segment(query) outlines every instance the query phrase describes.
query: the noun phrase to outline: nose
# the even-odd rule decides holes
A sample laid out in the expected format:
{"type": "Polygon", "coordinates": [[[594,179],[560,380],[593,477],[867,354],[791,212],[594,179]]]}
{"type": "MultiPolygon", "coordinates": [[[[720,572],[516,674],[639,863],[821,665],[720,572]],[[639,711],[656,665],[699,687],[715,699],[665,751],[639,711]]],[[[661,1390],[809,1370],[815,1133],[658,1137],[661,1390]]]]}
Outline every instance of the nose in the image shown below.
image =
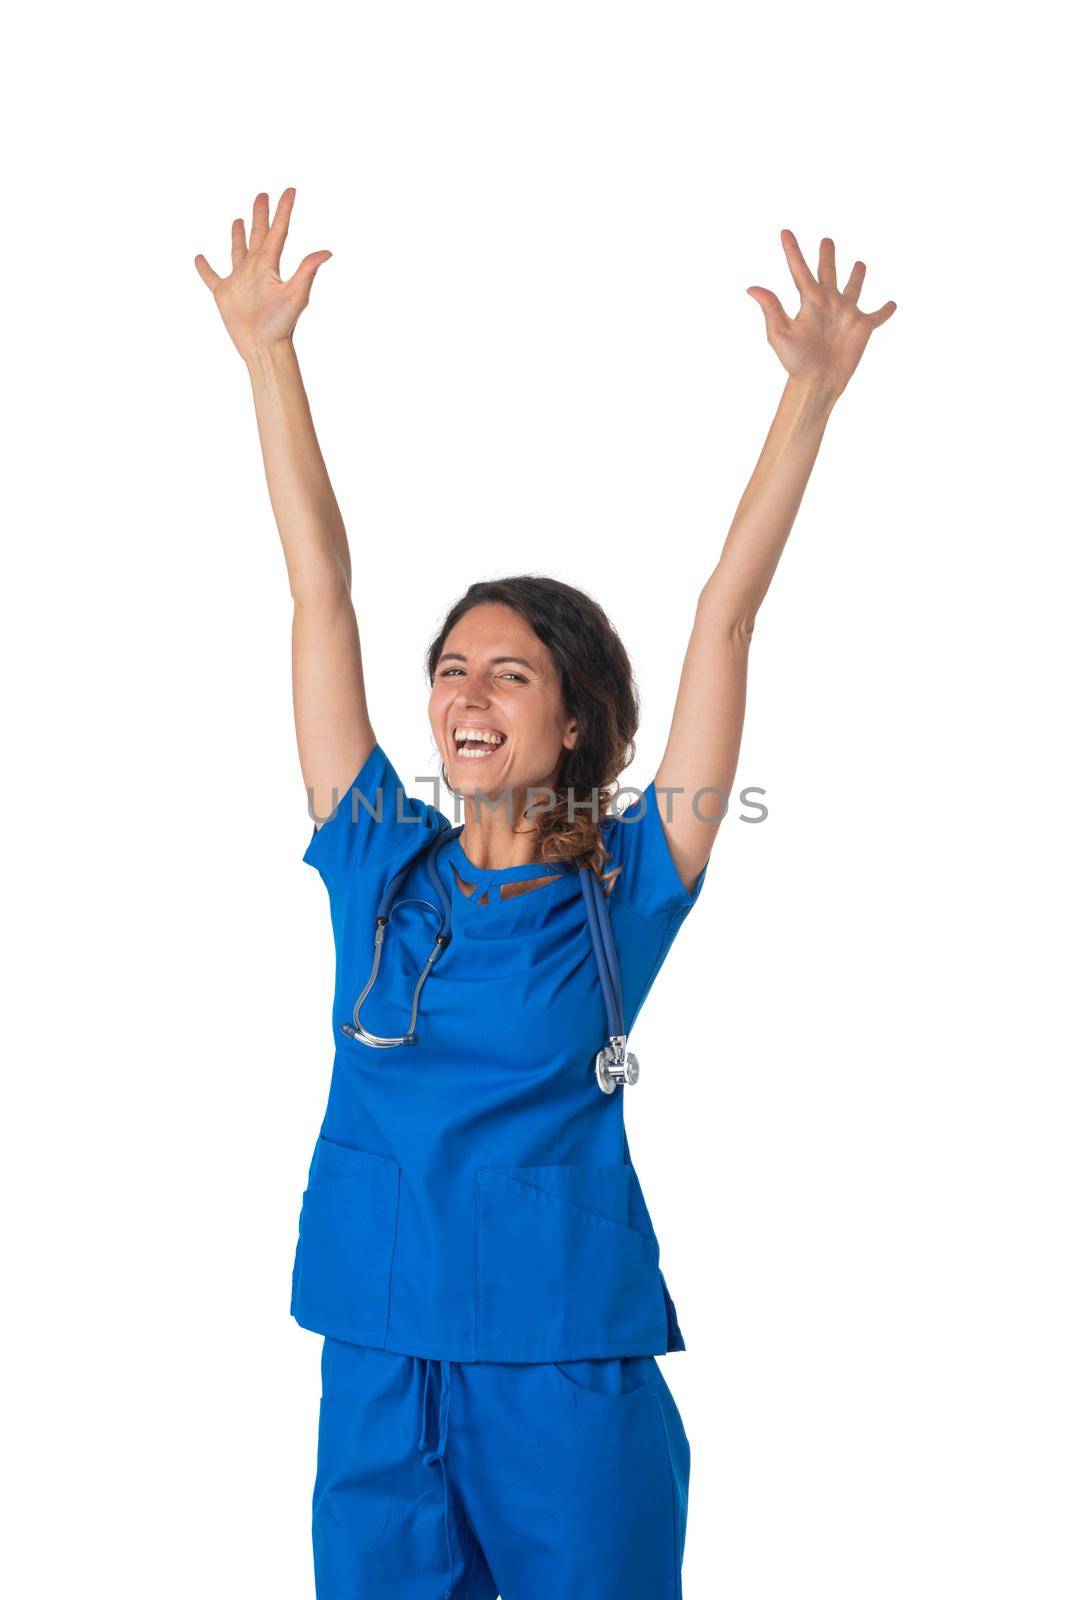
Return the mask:
{"type": "Polygon", "coordinates": [[[465,679],[463,689],[459,697],[461,705],[483,707],[488,703],[489,697],[486,685],[476,674],[472,673],[465,679]]]}

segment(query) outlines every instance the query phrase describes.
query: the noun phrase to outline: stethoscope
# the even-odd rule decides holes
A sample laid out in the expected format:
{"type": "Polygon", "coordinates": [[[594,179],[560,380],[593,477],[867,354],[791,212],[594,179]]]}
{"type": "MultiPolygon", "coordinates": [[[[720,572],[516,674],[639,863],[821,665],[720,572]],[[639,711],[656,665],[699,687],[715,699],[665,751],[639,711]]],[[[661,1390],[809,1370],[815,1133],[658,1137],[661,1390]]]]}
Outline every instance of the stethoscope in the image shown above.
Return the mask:
{"type": "MultiPolygon", "coordinates": [[[[418,1043],[415,1029],[421,992],[436,961],[451,941],[451,901],[438,870],[437,861],[441,848],[461,831],[462,824],[438,832],[430,844],[426,860],[428,876],[439,899],[438,906],[417,896],[398,900],[399,890],[415,859],[405,863],[388,881],[376,909],[373,960],[369,977],[354,1006],[352,1022],[340,1025],[345,1036],[377,1049],[418,1043]],[[415,986],[407,1031],[399,1037],[382,1037],[370,1032],[360,1021],[360,1010],[376,983],[387,928],[394,908],[405,903],[424,906],[438,918],[438,931],[415,986]]],[[[594,1068],[600,1090],[610,1095],[620,1085],[635,1085],[640,1074],[637,1057],[626,1049],[627,1038],[623,1020],[621,975],[608,910],[588,868],[578,869],[593,950],[608,1016],[609,1031],[608,1044],[597,1053],[594,1068]]]]}

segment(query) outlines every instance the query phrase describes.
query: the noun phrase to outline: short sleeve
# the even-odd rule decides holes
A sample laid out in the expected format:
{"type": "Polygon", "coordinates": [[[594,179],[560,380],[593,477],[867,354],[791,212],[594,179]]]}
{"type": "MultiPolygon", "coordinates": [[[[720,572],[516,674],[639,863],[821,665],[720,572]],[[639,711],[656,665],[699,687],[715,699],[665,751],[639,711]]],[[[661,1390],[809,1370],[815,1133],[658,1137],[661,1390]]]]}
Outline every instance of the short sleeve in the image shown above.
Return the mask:
{"type": "MultiPolygon", "coordinates": [[[[611,890],[611,898],[617,898],[640,916],[667,929],[677,930],[696,902],[704,883],[707,866],[702,869],[691,891],[687,891],[670,851],[660,812],[654,779],[633,803],[604,824],[605,847],[611,853],[605,869],[622,868],[611,890]]],[[[676,806],[681,803],[681,796],[671,792],[667,802],[676,806]]]]}
{"type": "Polygon", "coordinates": [[[381,867],[414,851],[426,828],[436,831],[449,826],[447,819],[433,806],[407,794],[397,773],[380,744],[376,743],[364,764],[330,816],[317,825],[302,859],[317,869],[332,894],[356,872],[381,867]]]}

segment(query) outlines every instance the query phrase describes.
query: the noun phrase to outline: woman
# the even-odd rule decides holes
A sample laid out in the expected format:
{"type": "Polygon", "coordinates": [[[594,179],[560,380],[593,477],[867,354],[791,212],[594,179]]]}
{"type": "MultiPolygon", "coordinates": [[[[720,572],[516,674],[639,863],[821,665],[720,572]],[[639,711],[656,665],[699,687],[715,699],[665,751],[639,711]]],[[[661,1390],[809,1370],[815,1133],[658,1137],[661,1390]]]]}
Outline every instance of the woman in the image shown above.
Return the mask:
{"type": "Polygon", "coordinates": [[[422,1600],[453,1595],[469,1600],[663,1600],[680,1595],[690,1445],[656,1356],[684,1346],[651,1221],[627,1149],[619,1086],[636,1078],[624,1039],[699,889],[738,761],[752,628],[793,522],[827,422],[873,331],[896,307],[860,312],[861,262],[838,290],[833,241],[822,240],[816,278],[788,229],[781,238],[802,307],[792,320],[770,289],[751,287],[788,380],[769,435],[715,568],[699,595],[670,733],[654,782],[620,815],[607,805],[632,755],[638,705],[624,648],[598,604],[567,584],[531,575],[474,585],[454,606],[429,649],[430,719],[448,788],[463,800],[463,827],[404,789],[372,726],[366,701],[347,538],[315,436],[291,336],[327,250],[309,254],[288,281],[279,269],[296,191],[287,188],[270,223],[267,194],[255,197],[251,235],[235,220],[228,278],[195,257],[251,378],[265,466],[294,600],[293,673],[298,752],[316,826],[305,856],[327,883],[337,952],[334,1076],[301,1210],[291,1307],[299,1323],[325,1335],[313,1539],[318,1600],[422,1600]]]}

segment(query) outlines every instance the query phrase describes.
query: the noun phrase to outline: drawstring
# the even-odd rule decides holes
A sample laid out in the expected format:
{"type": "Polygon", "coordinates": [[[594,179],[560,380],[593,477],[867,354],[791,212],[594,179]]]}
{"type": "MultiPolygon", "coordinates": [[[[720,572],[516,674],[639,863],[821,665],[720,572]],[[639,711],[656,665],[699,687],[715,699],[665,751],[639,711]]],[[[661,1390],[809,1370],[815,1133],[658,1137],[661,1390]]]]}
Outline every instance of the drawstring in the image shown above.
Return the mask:
{"type": "Polygon", "coordinates": [[[420,1436],[418,1446],[421,1451],[425,1452],[427,1445],[427,1424],[430,1362],[423,1358],[416,1358],[423,1361],[423,1380],[420,1436]]]}
{"type": "Polygon", "coordinates": [[[452,1542],[450,1486],[444,1459],[447,1440],[451,1392],[451,1363],[446,1360],[440,1362],[440,1389],[436,1444],[432,1449],[428,1449],[427,1428],[431,1360],[424,1358],[416,1358],[424,1361],[419,1448],[427,1465],[437,1464],[441,1466],[445,1499],[445,1531],[449,1565],[449,1580],[444,1599],[452,1595],[454,1587],[454,1555],[452,1542]]]}
{"type": "Polygon", "coordinates": [[[432,1450],[428,1450],[427,1427],[431,1360],[424,1358],[415,1358],[424,1361],[420,1436],[419,1448],[428,1464],[443,1460],[447,1441],[452,1381],[451,1362],[445,1359],[439,1363],[441,1369],[437,1443],[432,1450]]]}

